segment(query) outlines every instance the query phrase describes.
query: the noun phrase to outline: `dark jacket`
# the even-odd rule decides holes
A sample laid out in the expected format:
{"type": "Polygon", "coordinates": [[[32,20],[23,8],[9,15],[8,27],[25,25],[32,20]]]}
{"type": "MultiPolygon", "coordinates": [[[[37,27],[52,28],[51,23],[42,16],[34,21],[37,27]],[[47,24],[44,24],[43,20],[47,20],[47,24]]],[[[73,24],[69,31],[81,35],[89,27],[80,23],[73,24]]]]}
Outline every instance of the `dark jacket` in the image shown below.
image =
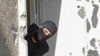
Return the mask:
{"type": "Polygon", "coordinates": [[[28,29],[28,33],[26,37],[25,38],[28,42],[28,56],[43,56],[49,49],[49,47],[46,41],[44,40],[40,42],[36,43],[33,43],[32,40],[32,36],[34,36],[36,41],[37,39],[38,41],[38,32],[37,34],[38,26],[35,24],[33,24],[29,26],[28,29]]]}

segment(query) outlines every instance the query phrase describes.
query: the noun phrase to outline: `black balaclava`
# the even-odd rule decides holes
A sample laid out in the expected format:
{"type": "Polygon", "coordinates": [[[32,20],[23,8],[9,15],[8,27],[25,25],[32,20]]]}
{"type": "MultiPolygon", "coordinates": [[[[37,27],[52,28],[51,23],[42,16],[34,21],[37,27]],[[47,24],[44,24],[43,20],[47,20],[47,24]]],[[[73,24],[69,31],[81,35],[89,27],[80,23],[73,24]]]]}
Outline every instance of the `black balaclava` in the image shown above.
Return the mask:
{"type": "Polygon", "coordinates": [[[46,36],[44,32],[43,33],[43,28],[47,28],[50,32],[51,34],[50,38],[51,37],[56,33],[57,29],[57,28],[56,24],[52,21],[46,21],[42,23],[39,27],[38,32],[37,30],[38,34],[38,40],[42,41],[40,40],[45,40],[49,38],[50,37],[46,36]]]}

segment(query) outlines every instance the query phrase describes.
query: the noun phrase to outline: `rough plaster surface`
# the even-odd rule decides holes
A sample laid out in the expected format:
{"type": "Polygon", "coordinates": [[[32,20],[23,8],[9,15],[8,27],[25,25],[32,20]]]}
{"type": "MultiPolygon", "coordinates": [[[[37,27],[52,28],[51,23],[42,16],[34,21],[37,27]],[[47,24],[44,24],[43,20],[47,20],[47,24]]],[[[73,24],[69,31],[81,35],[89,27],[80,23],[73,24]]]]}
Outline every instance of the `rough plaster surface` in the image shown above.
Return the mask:
{"type": "Polygon", "coordinates": [[[17,24],[18,24],[17,20],[18,22],[17,17],[17,0],[0,0],[0,56],[18,56],[17,48],[18,50],[17,44],[16,46],[14,42],[16,42],[14,40],[16,36],[12,31],[12,30],[17,31],[17,24]]]}

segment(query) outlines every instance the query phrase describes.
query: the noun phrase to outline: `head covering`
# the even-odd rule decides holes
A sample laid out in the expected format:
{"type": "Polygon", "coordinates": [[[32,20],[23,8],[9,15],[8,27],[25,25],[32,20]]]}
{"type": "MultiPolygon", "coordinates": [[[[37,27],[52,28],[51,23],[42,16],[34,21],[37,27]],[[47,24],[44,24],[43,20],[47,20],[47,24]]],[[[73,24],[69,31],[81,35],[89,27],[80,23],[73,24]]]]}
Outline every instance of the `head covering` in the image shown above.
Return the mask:
{"type": "Polygon", "coordinates": [[[50,20],[44,22],[38,27],[42,29],[45,28],[47,28],[50,32],[52,37],[56,32],[57,31],[57,27],[56,24],[52,21],[48,21],[50,20]]]}

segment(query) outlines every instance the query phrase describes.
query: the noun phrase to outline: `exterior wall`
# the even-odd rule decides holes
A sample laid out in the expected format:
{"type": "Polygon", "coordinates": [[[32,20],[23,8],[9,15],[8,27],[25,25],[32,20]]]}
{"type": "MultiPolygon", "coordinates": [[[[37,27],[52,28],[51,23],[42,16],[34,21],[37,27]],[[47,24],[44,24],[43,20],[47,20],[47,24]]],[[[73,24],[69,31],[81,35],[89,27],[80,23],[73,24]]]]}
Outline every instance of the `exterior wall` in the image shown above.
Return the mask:
{"type": "Polygon", "coordinates": [[[18,56],[18,44],[15,45],[16,34],[13,33],[13,31],[17,31],[18,29],[18,20],[17,17],[18,19],[17,14],[18,14],[17,11],[18,7],[17,9],[17,2],[19,1],[15,0],[0,0],[0,56],[18,56]]]}
{"type": "Polygon", "coordinates": [[[62,0],[61,11],[59,25],[58,33],[57,38],[56,50],[55,51],[55,56],[100,56],[100,19],[99,21],[100,15],[99,17],[100,13],[100,8],[99,10],[100,4],[100,0],[62,0]]]}
{"type": "Polygon", "coordinates": [[[1,52],[0,50],[0,56],[27,56],[27,43],[24,39],[24,37],[27,33],[27,19],[26,21],[27,17],[26,4],[26,0],[8,0],[10,1],[4,0],[0,0],[0,48],[1,52]]]}
{"type": "Polygon", "coordinates": [[[17,35],[17,38],[15,40],[15,44],[18,43],[18,53],[19,51],[18,56],[28,56],[28,53],[27,42],[24,38],[27,34],[27,11],[26,4],[26,0],[18,0],[18,31],[17,32],[13,32],[17,35]]]}

